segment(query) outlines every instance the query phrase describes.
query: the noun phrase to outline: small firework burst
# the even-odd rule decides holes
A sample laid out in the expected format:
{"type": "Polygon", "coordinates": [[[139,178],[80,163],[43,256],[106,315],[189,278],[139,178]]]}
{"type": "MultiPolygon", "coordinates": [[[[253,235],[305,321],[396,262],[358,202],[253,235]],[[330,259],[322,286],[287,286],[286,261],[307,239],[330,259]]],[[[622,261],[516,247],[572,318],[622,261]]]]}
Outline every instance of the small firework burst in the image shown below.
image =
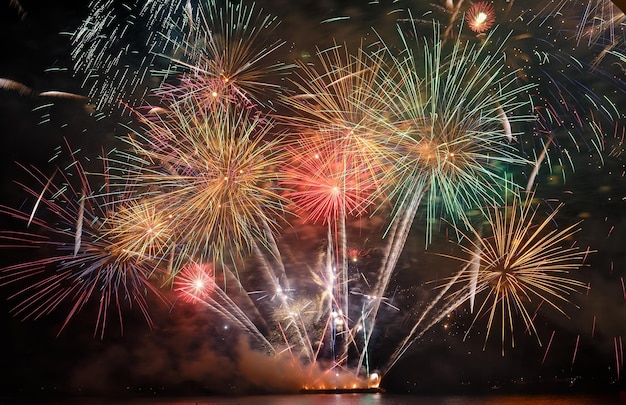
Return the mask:
{"type": "Polygon", "coordinates": [[[121,205],[106,218],[106,236],[119,246],[124,255],[131,256],[138,261],[149,259],[163,259],[164,255],[172,241],[172,216],[166,208],[157,203],[152,203],[148,200],[145,201],[133,201],[121,205]]]}
{"type": "Polygon", "coordinates": [[[213,268],[210,265],[202,263],[190,263],[183,267],[177,275],[174,284],[174,290],[178,292],[183,300],[194,303],[194,302],[206,299],[214,289],[215,283],[213,268]]]}
{"type": "Polygon", "coordinates": [[[495,24],[495,10],[492,5],[486,2],[477,2],[472,5],[467,12],[465,17],[469,28],[474,32],[479,34],[487,31],[495,24]]]}
{"type": "Polygon", "coordinates": [[[158,73],[165,79],[176,77],[176,86],[166,85],[157,91],[162,95],[168,94],[179,102],[183,102],[191,96],[191,103],[203,98],[209,107],[216,103],[236,103],[247,106],[264,105],[261,95],[265,92],[282,92],[281,86],[268,80],[270,73],[279,76],[288,72],[289,68],[282,63],[270,60],[269,56],[286,42],[276,38],[275,28],[281,23],[276,17],[265,14],[262,9],[256,11],[254,3],[250,6],[230,1],[222,2],[208,1],[202,2],[195,8],[191,6],[187,7],[186,15],[177,26],[179,34],[170,36],[167,45],[177,51],[170,58],[171,66],[158,73]]]}

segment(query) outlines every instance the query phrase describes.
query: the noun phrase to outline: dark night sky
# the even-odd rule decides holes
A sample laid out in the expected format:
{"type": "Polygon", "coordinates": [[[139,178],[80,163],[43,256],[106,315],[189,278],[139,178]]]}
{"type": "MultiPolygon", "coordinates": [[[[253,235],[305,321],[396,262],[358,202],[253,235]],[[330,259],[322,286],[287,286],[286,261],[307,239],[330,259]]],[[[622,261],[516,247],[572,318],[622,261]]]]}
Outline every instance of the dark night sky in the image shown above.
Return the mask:
{"type": "MultiPolygon", "coordinates": [[[[463,380],[484,387],[520,378],[545,381],[579,374],[606,384],[617,377],[614,343],[626,336],[626,299],[622,277],[626,270],[624,243],[626,235],[626,183],[622,153],[609,153],[612,147],[620,146],[609,129],[601,166],[599,157],[584,148],[572,154],[576,171],[569,170],[565,182],[543,170],[537,178],[538,194],[551,205],[560,200],[565,203],[560,219],[564,224],[584,217],[582,231],[575,236],[579,245],[597,250],[577,278],[591,284],[590,292],[572,297],[574,304],[564,306],[569,318],[549,310],[541,311],[536,321],[543,348],[534,337],[519,332],[516,347],[501,357],[498,332],[483,351],[483,334],[474,332],[465,342],[462,335],[472,319],[463,308],[425,334],[395,367],[385,381],[390,389],[422,391],[434,387],[459,387],[463,380]],[[544,365],[542,359],[554,331],[554,338],[544,365]],[[577,358],[572,368],[572,360],[578,341],[577,358]],[[595,318],[595,335],[591,336],[595,318]]],[[[183,304],[171,310],[154,301],[155,330],[150,330],[137,310],[126,314],[123,337],[114,322],[103,340],[93,336],[93,316],[88,307],[57,337],[64,314],[54,314],[23,322],[8,315],[13,303],[0,300],[1,340],[0,363],[5,375],[0,381],[0,394],[13,392],[81,390],[99,393],[123,393],[127,386],[182,388],[192,391],[245,392],[248,388],[271,385],[280,390],[291,386],[267,371],[283,372],[279,365],[258,357],[242,343],[225,345],[237,341],[237,336],[200,308],[183,304]]],[[[72,146],[94,156],[122,132],[115,115],[98,121],[84,102],[67,99],[46,99],[0,88],[0,127],[3,132],[0,165],[2,175],[0,204],[17,208],[27,200],[13,180],[24,178],[14,163],[33,164],[49,172],[53,166],[46,162],[65,137],[72,146]]],[[[70,38],[59,34],[76,28],[87,11],[83,1],[51,2],[22,1],[23,16],[5,0],[1,9],[0,78],[15,80],[39,92],[53,89],[83,95],[79,80],[71,72],[48,69],[72,67],[70,38]]],[[[384,33],[393,31],[394,18],[385,13],[400,6],[389,3],[364,5],[365,1],[327,1],[268,2],[283,21],[279,33],[295,44],[288,57],[330,45],[333,36],[354,44],[374,26],[384,33]],[[317,22],[338,15],[351,17],[345,22],[321,25],[317,22]]],[[[442,275],[451,263],[433,255],[423,255],[421,236],[412,235],[394,282],[402,289],[415,279],[412,269],[423,269],[417,285],[442,275]]],[[[606,82],[594,83],[598,91],[626,91],[618,62],[601,65],[607,72],[606,82]]],[[[379,356],[384,357],[395,338],[391,327],[386,337],[382,331],[379,356]]],[[[0,253],[0,265],[14,262],[20,254],[10,249],[0,253]]],[[[0,215],[0,229],[23,229],[23,225],[0,215]]],[[[449,251],[444,236],[436,236],[431,251],[449,251]]],[[[402,325],[408,314],[390,312],[385,316],[398,318],[394,325],[402,325]]],[[[618,95],[617,109],[626,110],[626,95],[618,95]]],[[[14,286],[2,286],[0,296],[11,296],[14,286]]],[[[581,45],[576,54],[586,54],[581,45]]],[[[415,293],[424,293],[426,286],[415,293]]]]}

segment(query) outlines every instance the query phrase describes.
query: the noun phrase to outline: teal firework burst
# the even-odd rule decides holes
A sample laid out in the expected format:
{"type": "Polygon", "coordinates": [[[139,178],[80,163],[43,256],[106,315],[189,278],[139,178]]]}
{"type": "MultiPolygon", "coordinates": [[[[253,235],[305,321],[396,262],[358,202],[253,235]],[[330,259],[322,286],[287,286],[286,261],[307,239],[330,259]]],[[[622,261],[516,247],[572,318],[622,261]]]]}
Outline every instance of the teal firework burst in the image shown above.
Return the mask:
{"type": "Polygon", "coordinates": [[[392,81],[397,91],[390,93],[378,93],[389,107],[377,121],[385,124],[392,135],[388,142],[395,152],[388,174],[389,193],[395,200],[394,217],[411,221],[420,206],[424,205],[428,245],[433,233],[433,223],[442,216],[449,217],[453,223],[465,223],[469,211],[480,208],[487,201],[501,198],[507,183],[506,167],[513,165],[524,165],[530,163],[521,156],[514,142],[514,125],[534,118],[518,113],[529,103],[524,100],[525,93],[532,85],[519,86],[514,81],[514,73],[505,73],[502,52],[488,52],[485,46],[459,40],[447,47],[435,25],[433,40],[421,43],[411,38],[420,38],[414,25],[407,33],[400,29],[401,46],[398,54],[393,53],[391,47],[386,47],[388,52],[374,56],[389,58],[392,69],[385,70],[388,76],[381,79],[385,82],[392,81]]]}

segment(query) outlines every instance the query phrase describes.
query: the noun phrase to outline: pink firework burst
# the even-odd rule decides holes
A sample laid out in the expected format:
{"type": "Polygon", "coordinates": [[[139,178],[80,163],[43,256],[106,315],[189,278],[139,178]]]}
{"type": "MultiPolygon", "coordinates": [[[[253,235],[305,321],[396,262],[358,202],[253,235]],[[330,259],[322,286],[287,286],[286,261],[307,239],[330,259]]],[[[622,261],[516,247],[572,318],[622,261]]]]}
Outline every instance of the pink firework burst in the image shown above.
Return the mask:
{"type": "Polygon", "coordinates": [[[493,6],[487,2],[477,2],[472,5],[467,12],[465,17],[469,27],[472,31],[478,33],[478,34],[483,33],[490,29],[495,24],[495,10],[493,6]]]}
{"type": "Polygon", "coordinates": [[[213,291],[215,287],[215,281],[213,269],[209,264],[199,263],[189,263],[183,267],[177,275],[174,284],[174,290],[179,293],[180,297],[186,301],[194,303],[194,302],[206,299],[213,291]]]}

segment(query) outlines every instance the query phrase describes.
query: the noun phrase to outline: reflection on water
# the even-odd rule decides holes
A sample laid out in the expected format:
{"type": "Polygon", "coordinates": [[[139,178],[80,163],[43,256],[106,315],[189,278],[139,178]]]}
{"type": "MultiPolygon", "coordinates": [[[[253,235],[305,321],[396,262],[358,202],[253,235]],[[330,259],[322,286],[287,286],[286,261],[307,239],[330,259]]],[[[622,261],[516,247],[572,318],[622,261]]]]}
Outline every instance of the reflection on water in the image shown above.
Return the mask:
{"type": "Polygon", "coordinates": [[[626,395],[614,393],[615,394],[600,394],[558,395],[554,394],[540,395],[495,395],[473,396],[412,396],[369,394],[278,395],[258,396],[225,397],[152,398],[119,401],[92,399],[81,399],[50,402],[55,404],[92,405],[120,403],[127,405],[329,405],[333,404],[350,405],[523,405],[529,404],[538,405],[584,405],[607,404],[626,404],[626,395]]]}

